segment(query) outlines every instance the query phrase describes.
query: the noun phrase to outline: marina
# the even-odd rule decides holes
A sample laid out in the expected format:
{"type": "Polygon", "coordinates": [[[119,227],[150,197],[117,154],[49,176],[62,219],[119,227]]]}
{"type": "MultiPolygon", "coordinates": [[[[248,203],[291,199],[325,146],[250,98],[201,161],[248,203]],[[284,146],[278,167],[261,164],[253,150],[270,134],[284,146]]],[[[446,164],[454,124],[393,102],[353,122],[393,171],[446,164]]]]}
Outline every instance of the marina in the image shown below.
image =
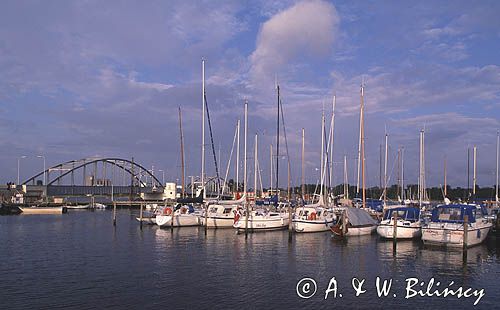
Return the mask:
{"type": "Polygon", "coordinates": [[[500,306],[500,69],[497,52],[500,2],[367,2],[336,0],[244,1],[195,2],[172,0],[152,2],[34,1],[0,1],[0,221],[0,309],[494,309],[500,306]]]}
{"type": "MultiPolygon", "coordinates": [[[[286,230],[251,234],[247,238],[231,229],[209,229],[206,235],[203,227],[181,227],[172,231],[153,225],[144,226],[141,230],[135,218],[139,216],[139,210],[120,208],[117,212],[117,226],[112,225],[112,211],[96,212],[87,211],[69,212],[63,215],[0,216],[0,233],[3,251],[0,252],[0,270],[3,276],[0,286],[4,305],[14,310],[35,306],[39,308],[68,307],[87,308],[104,307],[157,308],[168,304],[170,308],[199,307],[200,298],[208,309],[217,306],[224,299],[223,308],[239,307],[243,303],[255,307],[299,309],[303,308],[338,307],[374,308],[371,301],[378,299],[377,308],[408,306],[409,300],[405,299],[405,278],[413,277],[428,282],[432,277],[444,284],[454,280],[457,286],[484,288],[485,294],[477,307],[488,309],[495,308],[499,301],[497,291],[497,276],[500,269],[500,244],[497,238],[490,235],[483,244],[468,249],[465,262],[461,251],[426,247],[419,241],[399,241],[395,253],[391,241],[384,241],[374,234],[343,240],[333,238],[329,232],[305,234],[296,234],[290,244],[286,230]],[[296,284],[303,276],[316,278],[319,292],[312,299],[302,299],[296,296],[296,284]],[[393,280],[396,297],[378,298],[373,284],[377,277],[393,280]],[[337,278],[342,298],[324,300],[324,292],[332,276],[337,278]],[[366,293],[356,298],[351,286],[351,277],[366,278],[366,293]],[[226,298],[229,290],[234,298],[226,298]]],[[[411,299],[411,307],[471,308],[474,303],[473,299],[415,297],[411,299]]]]}

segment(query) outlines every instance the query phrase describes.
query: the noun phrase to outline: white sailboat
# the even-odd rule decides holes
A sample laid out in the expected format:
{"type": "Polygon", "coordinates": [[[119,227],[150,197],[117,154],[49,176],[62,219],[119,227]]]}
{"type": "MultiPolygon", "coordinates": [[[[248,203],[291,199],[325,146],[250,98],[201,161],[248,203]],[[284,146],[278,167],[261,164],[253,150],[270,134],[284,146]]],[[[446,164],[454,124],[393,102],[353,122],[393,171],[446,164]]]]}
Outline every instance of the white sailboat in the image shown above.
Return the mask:
{"type": "Polygon", "coordinates": [[[161,227],[170,227],[173,225],[174,227],[191,226],[199,226],[201,221],[199,214],[195,213],[189,206],[183,206],[174,211],[172,207],[165,207],[162,212],[162,213],[156,216],[156,224],[161,227]]]}
{"type": "Polygon", "coordinates": [[[287,228],[289,223],[289,218],[288,213],[284,212],[272,212],[265,210],[259,210],[251,211],[247,221],[246,211],[242,212],[239,210],[234,219],[235,220],[233,227],[239,231],[237,232],[245,231],[247,226],[248,230],[253,232],[260,231],[279,230],[283,230],[287,228]]]}
{"type": "Polygon", "coordinates": [[[236,200],[219,201],[216,203],[208,205],[208,213],[206,217],[201,217],[201,224],[210,228],[232,228],[235,221],[235,217],[238,211],[242,209],[246,199],[244,194],[240,199],[236,200]]]}
{"type": "MultiPolygon", "coordinates": [[[[256,232],[260,231],[279,230],[287,229],[290,222],[289,217],[289,213],[285,212],[277,212],[265,210],[255,210],[251,211],[248,204],[248,201],[245,201],[246,207],[244,211],[240,210],[235,215],[233,228],[237,228],[238,232],[245,231],[256,232]]],[[[244,155],[244,192],[246,193],[247,185],[246,187],[247,181],[247,145],[248,111],[248,104],[245,100],[245,128],[244,141],[245,139],[244,148],[245,148],[244,155]]],[[[257,137],[256,135],[255,146],[255,154],[254,187],[256,187],[257,152],[257,137]]],[[[279,85],[277,85],[278,103],[278,123],[279,125],[280,108],[279,85]]],[[[276,165],[277,169],[276,180],[276,189],[278,189],[278,165],[276,165]]],[[[277,134],[277,145],[279,145],[279,134],[277,134]]],[[[279,154],[279,147],[277,147],[277,154],[279,154]]],[[[254,188],[256,194],[256,188],[254,188]]]]}
{"type": "MultiPolygon", "coordinates": [[[[213,203],[208,205],[208,211],[207,216],[202,218],[202,224],[208,228],[232,228],[235,221],[234,219],[237,212],[244,204],[246,200],[246,196],[245,193],[242,197],[236,200],[218,200],[213,203]]],[[[224,180],[226,180],[229,170],[235,142],[237,143],[236,176],[236,186],[238,186],[239,178],[239,141],[240,123],[238,119],[235,134],[233,141],[233,145],[228,163],[224,180]]],[[[224,192],[226,181],[225,181],[221,192],[224,192]]]]}
{"type": "Polygon", "coordinates": [[[422,227],[422,239],[424,244],[435,245],[450,247],[463,247],[465,245],[469,247],[482,243],[491,229],[492,225],[483,215],[481,208],[477,205],[465,204],[438,205],[432,212],[431,221],[422,227]],[[463,224],[467,215],[467,225],[463,224]],[[466,228],[464,231],[464,225],[466,228]]]}
{"type": "Polygon", "coordinates": [[[377,233],[383,238],[394,238],[394,222],[396,219],[396,239],[409,239],[421,237],[421,232],[420,209],[413,207],[397,206],[397,207],[386,209],[384,215],[383,219],[377,228],[377,233]]]}
{"type": "MultiPolygon", "coordinates": [[[[320,180],[321,178],[320,197],[319,202],[315,204],[305,205],[296,209],[295,213],[292,220],[292,226],[293,230],[299,233],[306,232],[321,232],[328,231],[335,221],[335,214],[325,207],[323,190],[324,186],[325,169],[327,165],[324,164],[323,156],[324,148],[324,141],[325,119],[323,112],[322,116],[321,137],[322,135],[321,151],[321,173],[320,180]]],[[[335,97],[334,95],[333,104],[333,112],[331,124],[330,138],[328,142],[328,149],[331,150],[331,142],[333,138],[333,134],[335,103],[335,97]]],[[[302,148],[304,151],[304,134],[302,137],[302,148]]]]}
{"type": "Polygon", "coordinates": [[[321,207],[319,203],[315,205],[307,205],[303,207],[299,207],[295,212],[292,222],[292,226],[295,231],[300,233],[305,232],[321,232],[328,231],[335,221],[335,217],[334,213],[330,210],[326,208],[321,207]]]}

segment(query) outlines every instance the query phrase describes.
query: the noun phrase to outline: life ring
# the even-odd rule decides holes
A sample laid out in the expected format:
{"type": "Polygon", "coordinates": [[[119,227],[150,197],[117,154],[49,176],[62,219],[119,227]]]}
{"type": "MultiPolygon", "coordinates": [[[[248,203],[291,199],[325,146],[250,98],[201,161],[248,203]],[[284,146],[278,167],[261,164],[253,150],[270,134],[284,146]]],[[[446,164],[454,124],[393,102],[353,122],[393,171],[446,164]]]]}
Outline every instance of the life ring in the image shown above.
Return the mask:
{"type": "Polygon", "coordinates": [[[172,209],[170,208],[165,208],[163,211],[163,215],[167,215],[167,216],[172,214],[172,209]]]}
{"type": "Polygon", "coordinates": [[[308,220],[315,220],[317,219],[316,214],[316,212],[313,212],[309,215],[308,220]]]}

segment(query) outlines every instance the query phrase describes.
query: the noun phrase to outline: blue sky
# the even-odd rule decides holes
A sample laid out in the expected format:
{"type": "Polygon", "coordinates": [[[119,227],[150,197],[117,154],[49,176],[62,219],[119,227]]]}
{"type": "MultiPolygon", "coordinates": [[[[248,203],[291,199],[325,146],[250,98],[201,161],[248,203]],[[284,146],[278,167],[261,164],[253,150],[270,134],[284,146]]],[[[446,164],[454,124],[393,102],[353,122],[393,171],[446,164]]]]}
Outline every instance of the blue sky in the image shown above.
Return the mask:
{"type": "MultiPolygon", "coordinates": [[[[306,131],[306,177],[309,182],[316,182],[319,163],[321,109],[325,106],[328,115],[333,94],[337,94],[337,103],[334,153],[336,163],[347,155],[351,184],[354,180],[358,133],[359,85],[364,78],[365,84],[368,185],[378,184],[379,150],[386,129],[389,135],[389,172],[393,166],[398,147],[404,146],[406,183],[417,183],[419,129],[426,128],[427,185],[442,184],[444,156],[448,159],[449,183],[453,186],[465,186],[467,147],[478,146],[478,184],[490,187],[494,182],[496,133],[500,125],[500,70],[497,52],[500,48],[500,5],[498,1],[210,1],[203,2],[171,1],[134,2],[130,1],[1,1],[0,7],[0,139],[1,143],[0,182],[16,180],[18,156],[29,155],[22,163],[21,178],[25,179],[42,169],[41,160],[34,155],[45,154],[48,165],[88,156],[116,156],[134,159],[146,166],[165,170],[169,180],[180,176],[177,107],[183,110],[188,175],[198,175],[200,170],[201,58],[206,58],[207,98],[210,106],[216,147],[220,148],[224,168],[231,147],[236,120],[243,117],[243,99],[249,99],[249,132],[260,136],[260,163],[264,185],[268,186],[269,146],[274,141],[275,107],[274,83],[276,75],[281,84],[292,167],[292,181],[297,184],[300,177],[300,133],[303,126],[306,131]]],[[[207,151],[207,171],[213,173],[213,163],[207,151]]],[[[336,180],[341,181],[341,165],[335,165],[336,180]]]]}

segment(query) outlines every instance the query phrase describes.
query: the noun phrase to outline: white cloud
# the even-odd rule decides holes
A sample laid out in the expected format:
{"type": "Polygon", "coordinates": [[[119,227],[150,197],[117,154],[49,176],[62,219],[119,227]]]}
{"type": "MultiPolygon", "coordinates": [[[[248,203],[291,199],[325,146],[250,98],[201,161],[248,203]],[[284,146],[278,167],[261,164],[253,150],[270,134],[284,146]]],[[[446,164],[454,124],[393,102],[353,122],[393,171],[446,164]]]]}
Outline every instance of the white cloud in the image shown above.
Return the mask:
{"type": "Polygon", "coordinates": [[[337,35],[337,29],[339,22],[339,17],[335,8],[332,4],[322,1],[302,1],[287,9],[275,15],[263,24],[258,35],[256,48],[250,57],[251,65],[251,77],[256,81],[265,78],[273,78],[277,70],[288,63],[298,59],[302,60],[318,58],[323,59],[332,52],[333,44],[337,35]]]}

